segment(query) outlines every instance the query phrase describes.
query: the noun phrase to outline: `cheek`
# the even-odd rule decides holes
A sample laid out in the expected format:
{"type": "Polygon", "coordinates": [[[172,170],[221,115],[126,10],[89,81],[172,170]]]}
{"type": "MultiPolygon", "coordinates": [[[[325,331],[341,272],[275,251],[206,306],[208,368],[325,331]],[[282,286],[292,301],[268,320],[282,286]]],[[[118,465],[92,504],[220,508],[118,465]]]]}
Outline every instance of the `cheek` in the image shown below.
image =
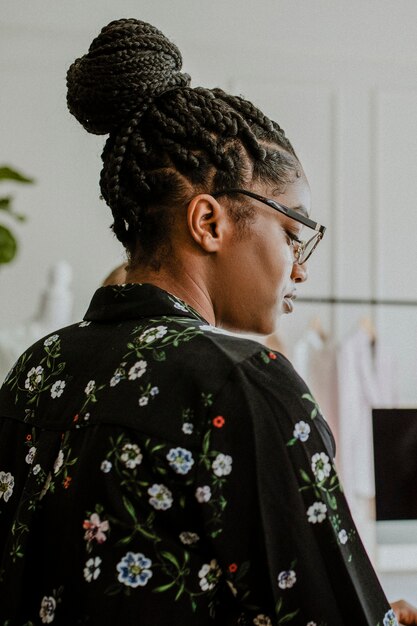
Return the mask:
{"type": "Polygon", "coordinates": [[[265,261],[269,269],[270,278],[273,279],[276,285],[280,287],[280,283],[287,283],[292,271],[293,261],[290,247],[284,242],[280,242],[279,244],[269,250],[265,261]]]}

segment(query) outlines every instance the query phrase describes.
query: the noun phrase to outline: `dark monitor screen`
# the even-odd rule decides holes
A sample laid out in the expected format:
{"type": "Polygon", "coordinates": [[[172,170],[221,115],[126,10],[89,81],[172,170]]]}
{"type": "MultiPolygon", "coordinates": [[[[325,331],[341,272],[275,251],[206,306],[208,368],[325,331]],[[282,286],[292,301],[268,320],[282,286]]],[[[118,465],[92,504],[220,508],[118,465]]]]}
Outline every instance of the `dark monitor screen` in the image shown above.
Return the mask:
{"type": "Polygon", "coordinates": [[[417,519],[417,409],[373,409],[373,435],[376,501],[376,517],[377,521],[388,520],[412,520],[417,519]]]}

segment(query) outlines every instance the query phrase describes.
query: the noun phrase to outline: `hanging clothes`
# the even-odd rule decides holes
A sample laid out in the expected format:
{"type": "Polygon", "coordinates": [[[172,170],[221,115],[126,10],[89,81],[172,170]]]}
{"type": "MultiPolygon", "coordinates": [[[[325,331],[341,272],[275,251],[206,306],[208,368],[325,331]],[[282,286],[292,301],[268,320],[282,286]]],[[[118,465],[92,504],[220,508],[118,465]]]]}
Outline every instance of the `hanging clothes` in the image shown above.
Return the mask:
{"type": "Polygon", "coordinates": [[[295,344],[291,361],[295,369],[307,383],[333,433],[336,443],[336,451],[338,450],[339,442],[337,378],[336,367],[336,349],[333,343],[324,333],[314,319],[312,324],[295,344]]]}
{"type": "Polygon", "coordinates": [[[67,262],[62,260],[57,262],[49,269],[46,288],[40,295],[37,312],[34,316],[25,322],[14,327],[0,329],[0,385],[12,366],[25,349],[39,339],[56,328],[68,325],[72,320],[73,296],[71,288],[72,268],[67,262]]]}
{"type": "Polygon", "coordinates": [[[376,339],[372,341],[369,333],[363,325],[344,339],[337,353],[339,435],[338,468],[341,474],[346,496],[355,518],[363,518],[366,513],[365,508],[369,507],[369,501],[375,497],[372,421],[372,408],[392,408],[397,402],[395,387],[393,357],[388,347],[376,339]]]}

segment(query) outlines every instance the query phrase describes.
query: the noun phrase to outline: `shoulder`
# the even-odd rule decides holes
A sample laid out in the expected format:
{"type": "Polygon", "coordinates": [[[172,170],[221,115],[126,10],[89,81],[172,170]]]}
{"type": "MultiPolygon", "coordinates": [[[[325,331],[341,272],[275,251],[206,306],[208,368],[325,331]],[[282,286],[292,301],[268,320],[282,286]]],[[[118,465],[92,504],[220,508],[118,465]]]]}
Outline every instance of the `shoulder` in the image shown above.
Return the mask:
{"type": "MultiPolygon", "coordinates": [[[[267,347],[259,341],[206,324],[192,320],[193,331],[189,328],[189,332],[195,332],[194,338],[185,345],[180,357],[183,366],[192,369],[197,372],[204,372],[220,385],[233,380],[239,386],[239,372],[243,375],[246,384],[258,386],[264,383],[268,388],[279,380],[287,382],[283,386],[287,388],[292,384],[303,384],[290,362],[284,355],[267,347]]],[[[180,321],[173,323],[180,333],[184,333],[190,321],[180,321]]],[[[171,327],[171,332],[175,332],[171,327]]]]}
{"type": "Polygon", "coordinates": [[[291,447],[299,438],[303,439],[312,429],[318,436],[318,445],[324,446],[330,458],[334,458],[336,451],[334,438],[317,402],[304,380],[299,375],[286,357],[261,345],[261,349],[235,364],[219,396],[223,398],[223,403],[229,403],[230,408],[241,416],[248,415],[252,424],[254,436],[260,433],[262,437],[270,435],[272,441],[275,433],[281,433],[278,437],[283,437],[291,447]]]}
{"type": "Polygon", "coordinates": [[[202,367],[208,372],[215,369],[221,372],[219,379],[227,393],[234,397],[237,404],[237,397],[254,399],[258,397],[263,404],[268,404],[275,409],[278,404],[288,407],[297,404],[306,405],[306,397],[312,398],[307,386],[286,357],[277,351],[270,349],[260,342],[204,324],[199,324],[201,334],[194,346],[190,346],[190,351],[196,350],[202,362],[202,367]]]}

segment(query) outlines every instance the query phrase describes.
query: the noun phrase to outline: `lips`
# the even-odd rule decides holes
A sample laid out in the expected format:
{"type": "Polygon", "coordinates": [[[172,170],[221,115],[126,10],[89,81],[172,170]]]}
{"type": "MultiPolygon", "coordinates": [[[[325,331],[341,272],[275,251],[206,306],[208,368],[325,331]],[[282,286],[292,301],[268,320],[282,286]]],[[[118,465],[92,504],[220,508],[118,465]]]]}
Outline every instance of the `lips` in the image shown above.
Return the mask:
{"type": "Polygon", "coordinates": [[[290,313],[293,311],[294,307],[294,300],[295,300],[297,296],[295,291],[285,295],[283,299],[283,304],[284,312],[286,313],[290,313]]]}

